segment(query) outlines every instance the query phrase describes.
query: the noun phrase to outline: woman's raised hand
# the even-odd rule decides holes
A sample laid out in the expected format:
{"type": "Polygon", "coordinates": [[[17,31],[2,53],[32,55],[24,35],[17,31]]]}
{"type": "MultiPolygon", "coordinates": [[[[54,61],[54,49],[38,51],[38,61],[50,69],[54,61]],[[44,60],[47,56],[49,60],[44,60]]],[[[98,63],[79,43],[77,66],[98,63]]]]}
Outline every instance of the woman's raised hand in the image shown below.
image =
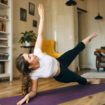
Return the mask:
{"type": "Polygon", "coordinates": [[[42,18],[44,18],[44,9],[43,4],[39,4],[38,9],[39,16],[42,18]]]}

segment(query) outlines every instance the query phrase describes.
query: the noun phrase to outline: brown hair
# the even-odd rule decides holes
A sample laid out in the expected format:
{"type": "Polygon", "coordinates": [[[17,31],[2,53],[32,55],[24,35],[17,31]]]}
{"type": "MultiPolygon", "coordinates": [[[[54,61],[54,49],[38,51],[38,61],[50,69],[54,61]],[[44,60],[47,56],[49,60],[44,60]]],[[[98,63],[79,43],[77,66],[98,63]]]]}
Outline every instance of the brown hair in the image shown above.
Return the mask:
{"type": "Polygon", "coordinates": [[[16,66],[18,70],[22,75],[22,95],[25,96],[30,90],[30,89],[32,82],[30,78],[29,74],[31,71],[32,70],[28,68],[29,64],[25,59],[24,60],[23,54],[21,54],[17,57],[16,62],[16,66]]]}

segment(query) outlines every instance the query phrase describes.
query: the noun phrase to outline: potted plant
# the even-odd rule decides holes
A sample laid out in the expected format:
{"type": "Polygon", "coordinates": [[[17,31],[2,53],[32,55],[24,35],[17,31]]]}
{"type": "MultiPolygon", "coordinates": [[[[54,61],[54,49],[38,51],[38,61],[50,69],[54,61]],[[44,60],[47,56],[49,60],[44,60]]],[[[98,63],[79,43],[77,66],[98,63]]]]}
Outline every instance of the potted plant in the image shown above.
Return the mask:
{"type": "Polygon", "coordinates": [[[26,31],[19,34],[22,34],[22,36],[19,41],[21,44],[24,43],[25,43],[26,46],[30,46],[31,42],[32,42],[36,41],[36,37],[37,38],[34,32],[32,30],[30,31],[26,31]]]}

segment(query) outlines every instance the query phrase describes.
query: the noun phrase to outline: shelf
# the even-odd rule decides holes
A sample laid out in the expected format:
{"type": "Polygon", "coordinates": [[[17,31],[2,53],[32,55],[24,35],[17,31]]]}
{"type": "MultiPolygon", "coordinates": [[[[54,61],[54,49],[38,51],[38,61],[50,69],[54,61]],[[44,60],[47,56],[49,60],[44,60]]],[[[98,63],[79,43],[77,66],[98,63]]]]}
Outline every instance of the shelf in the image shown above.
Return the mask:
{"type": "Polygon", "coordinates": [[[10,60],[0,60],[0,62],[8,62],[10,60]]]}
{"type": "Polygon", "coordinates": [[[3,73],[5,74],[0,74],[0,78],[7,77],[11,76],[9,75],[11,74],[7,74],[3,73]]]}
{"type": "Polygon", "coordinates": [[[8,38],[0,38],[0,40],[8,40],[8,38]]]}
{"type": "Polygon", "coordinates": [[[12,56],[12,38],[13,32],[12,32],[13,18],[12,20],[13,14],[12,15],[13,11],[12,13],[13,7],[13,0],[8,0],[8,2],[7,2],[8,4],[5,4],[0,2],[0,22],[3,27],[1,28],[0,33],[0,44],[1,42],[0,47],[0,51],[1,53],[6,52],[7,52],[9,57],[8,58],[6,54],[6,56],[2,54],[1,55],[0,62],[4,64],[5,68],[4,72],[5,70],[6,72],[0,74],[0,78],[10,77],[9,78],[11,82],[13,78],[12,73],[12,58],[11,60],[12,56]]]}
{"type": "Polygon", "coordinates": [[[1,3],[0,4],[0,9],[4,9],[9,8],[9,6],[5,4],[1,3]]]}
{"type": "Polygon", "coordinates": [[[9,48],[9,46],[6,46],[0,45],[0,48],[9,48]]]}
{"type": "Polygon", "coordinates": [[[0,30],[0,34],[5,34],[5,35],[9,34],[9,33],[1,31],[0,30]]]}
{"type": "Polygon", "coordinates": [[[10,20],[3,17],[0,17],[0,21],[7,22],[5,21],[9,21],[10,20]]]}

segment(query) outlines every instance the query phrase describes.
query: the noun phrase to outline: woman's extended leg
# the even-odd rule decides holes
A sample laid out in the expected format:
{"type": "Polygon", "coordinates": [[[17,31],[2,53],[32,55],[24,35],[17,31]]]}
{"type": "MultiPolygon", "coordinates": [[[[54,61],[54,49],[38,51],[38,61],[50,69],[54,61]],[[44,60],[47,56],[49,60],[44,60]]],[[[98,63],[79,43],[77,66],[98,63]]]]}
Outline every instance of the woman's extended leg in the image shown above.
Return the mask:
{"type": "Polygon", "coordinates": [[[81,41],[83,42],[81,42],[74,48],[73,49],[66,52],[61,56],[58,58],[57,59],[58,61],[67,67],[70,65],[70,64],[74,59],[85,47],[86,45],[87,47],[87,45],[93,38],[97,36],[96,34],[93,34],[87,37],[83,40],[81,41]]]}
{"type": "Polygon", "coordinates": [[[68,67],[77,55],[85,48],[85,44],[82,42],[80,42],[76,47],[66,52],[58,58],[57,59],[58,61],[67,67],[68,67]]]}

